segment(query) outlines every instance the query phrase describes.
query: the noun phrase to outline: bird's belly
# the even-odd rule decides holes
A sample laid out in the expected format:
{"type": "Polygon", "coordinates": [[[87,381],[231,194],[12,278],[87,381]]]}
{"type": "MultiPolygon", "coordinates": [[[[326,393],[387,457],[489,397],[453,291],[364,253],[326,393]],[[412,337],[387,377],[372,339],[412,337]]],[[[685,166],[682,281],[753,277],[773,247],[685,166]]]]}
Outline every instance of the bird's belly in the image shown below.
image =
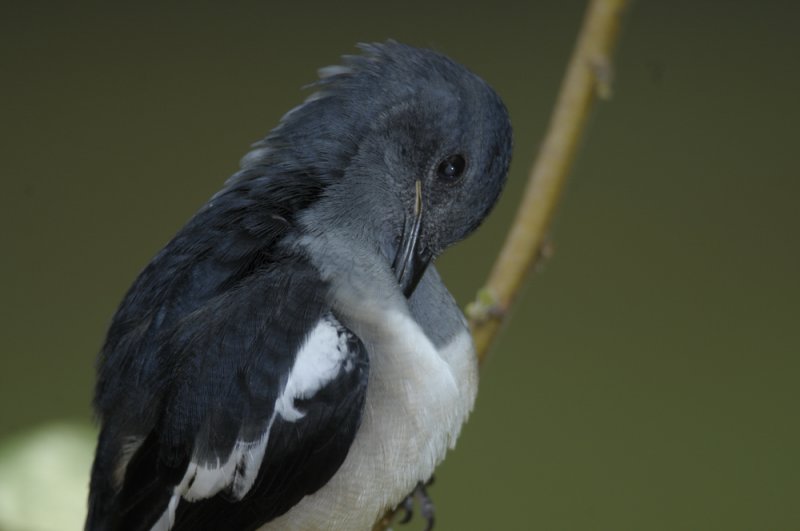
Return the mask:
{"type": "Polygon", "coordinates": [[[406,335],[401,343],[376,344],[365,341],[370,355],[370,377],[362,423],[344,463],[330,481],[317,492],[304,498],[285,514],[262,527],[262,531],[287,530],[369,530],[386,510],[394,507],[412,491],[418,482],[429,479],[435,467],[443,458],[448,448],[452,447],[473,405],[477,389],[477,369],[474,351],[469,333],[465,330],[437,351],[414,322],[404,323],[406,335]],[[412,331],[423,336],[407,335],[412,331]]]}

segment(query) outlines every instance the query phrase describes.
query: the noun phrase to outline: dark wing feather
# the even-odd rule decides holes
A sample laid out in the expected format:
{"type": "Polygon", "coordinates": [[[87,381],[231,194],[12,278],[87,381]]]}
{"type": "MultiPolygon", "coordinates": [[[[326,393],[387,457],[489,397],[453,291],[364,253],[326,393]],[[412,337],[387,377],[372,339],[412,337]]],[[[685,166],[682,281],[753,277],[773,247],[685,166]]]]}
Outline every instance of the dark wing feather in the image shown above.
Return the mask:
{"type": "Polygon", "coordinates": [[[138,277],[116,314],[100,359],[95,404],[102,426],[92,476],[87,530],[149,530],[167,508],[176,486],[180,484],[194,459],[208,466],[224,461],[239,443],[253,443],[270,428],[265,456],[251,487],[239,501],[228,485],[193,503],[181,500],[176,510],[176,529],[251,529],[284,512],[306,494],[317,490],[341,466],[360,422],[366,386],[368,360],[362,344],[345,329],[349,367],[294,407],[306,414],[292,422],[276,414],[275,405],[306,336],[325,318],[333,319],[325,302],[326,287],[315,269],[302,258],[283,250],[279,242],[289,234],[295,212],[316,199],[317,187],[255,178],[239,180],[204,207],[138,277]]]}
{"type": "Polygon", "coordinates": [[[304,496],[321,488],[339,468],[351,445],[361,419],[367,383],[367,356],[362,344],[356,338],[350,342],[355,364],[352,371],[344,370],[311,398],[295,400],[295,406],[305,413],[303,418],[293,422],[277,416],[271,430],[265,456],[252,489],[240,500],[233,499],[224,492],[204,501],[193,503],[181,502],[178,508],[174,531],[231,529],[244,531],[257,529],[266,522],[286,512],[304,496]]]}

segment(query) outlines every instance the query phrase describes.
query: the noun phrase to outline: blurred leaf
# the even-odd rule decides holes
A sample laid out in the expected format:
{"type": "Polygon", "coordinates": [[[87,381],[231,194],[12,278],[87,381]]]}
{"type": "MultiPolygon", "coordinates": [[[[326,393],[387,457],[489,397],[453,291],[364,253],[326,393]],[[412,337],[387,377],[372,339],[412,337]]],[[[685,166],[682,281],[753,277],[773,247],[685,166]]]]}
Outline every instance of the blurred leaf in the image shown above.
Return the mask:
{"type": "Polygon", "coordinates": [[[0,529],[7,531],[57,531],[82,528],[86,510],[89,475],[95,444],[96,432],[90,425],[57,423],[47,425],[0,441],[0,529]]]}

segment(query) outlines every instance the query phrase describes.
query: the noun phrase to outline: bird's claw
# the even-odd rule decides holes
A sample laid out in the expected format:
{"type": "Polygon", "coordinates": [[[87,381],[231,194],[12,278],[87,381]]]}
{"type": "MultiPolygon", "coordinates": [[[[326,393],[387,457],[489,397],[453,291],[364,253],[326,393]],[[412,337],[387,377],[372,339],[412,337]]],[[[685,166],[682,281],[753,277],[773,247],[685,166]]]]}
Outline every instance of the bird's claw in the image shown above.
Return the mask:
{"type": "Polygon", "coordinates": [[[411,521],[414,512],[413,508],[414,504],[414,493],[412,492],[403,500],[398,508],[404,511],[404,515],[398,522],[401,524],[405,524],[411,521]]]}
{"type": "Polygon", "coordinates": [[[433,483],[433,477],[427,483],[420,482],[416,487],[401,503],[399,507],[405,512],[403,518],[399,520],[399,523],[404,524],[408,523],[412,519],[414,512],[414,506],[415,498],[419,503],[420,515],[425,519],[426,523],[425,531],[431,531],[434,526],[434,504],[427,492],[427,487],[433,483]]]}

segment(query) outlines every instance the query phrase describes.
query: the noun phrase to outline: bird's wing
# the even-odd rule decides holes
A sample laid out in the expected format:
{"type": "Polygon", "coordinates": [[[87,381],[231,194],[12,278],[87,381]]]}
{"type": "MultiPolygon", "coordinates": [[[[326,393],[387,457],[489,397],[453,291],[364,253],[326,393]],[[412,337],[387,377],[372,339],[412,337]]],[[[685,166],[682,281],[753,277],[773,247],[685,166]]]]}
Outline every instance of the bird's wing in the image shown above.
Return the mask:
{"type": "Polygon", "coordinates": [[[324,285],[312,267],[298,262],[289,274],[266,270],[254,275],[179,320],[170,331],[155,359],[161,392],[147,407],[159,412],[150,430],[144,435],[111,417],[105,418],[98,448],[98,463],[93,474],[120,468],[120,485],[112,485],[112,479],[94,477],[88,529],[162,530],[253,529],[281,514],[326,483],[343,462],[360,423],[368,378],[368,357],[361,341],[338,321],[323,301],[324,285]]]}

